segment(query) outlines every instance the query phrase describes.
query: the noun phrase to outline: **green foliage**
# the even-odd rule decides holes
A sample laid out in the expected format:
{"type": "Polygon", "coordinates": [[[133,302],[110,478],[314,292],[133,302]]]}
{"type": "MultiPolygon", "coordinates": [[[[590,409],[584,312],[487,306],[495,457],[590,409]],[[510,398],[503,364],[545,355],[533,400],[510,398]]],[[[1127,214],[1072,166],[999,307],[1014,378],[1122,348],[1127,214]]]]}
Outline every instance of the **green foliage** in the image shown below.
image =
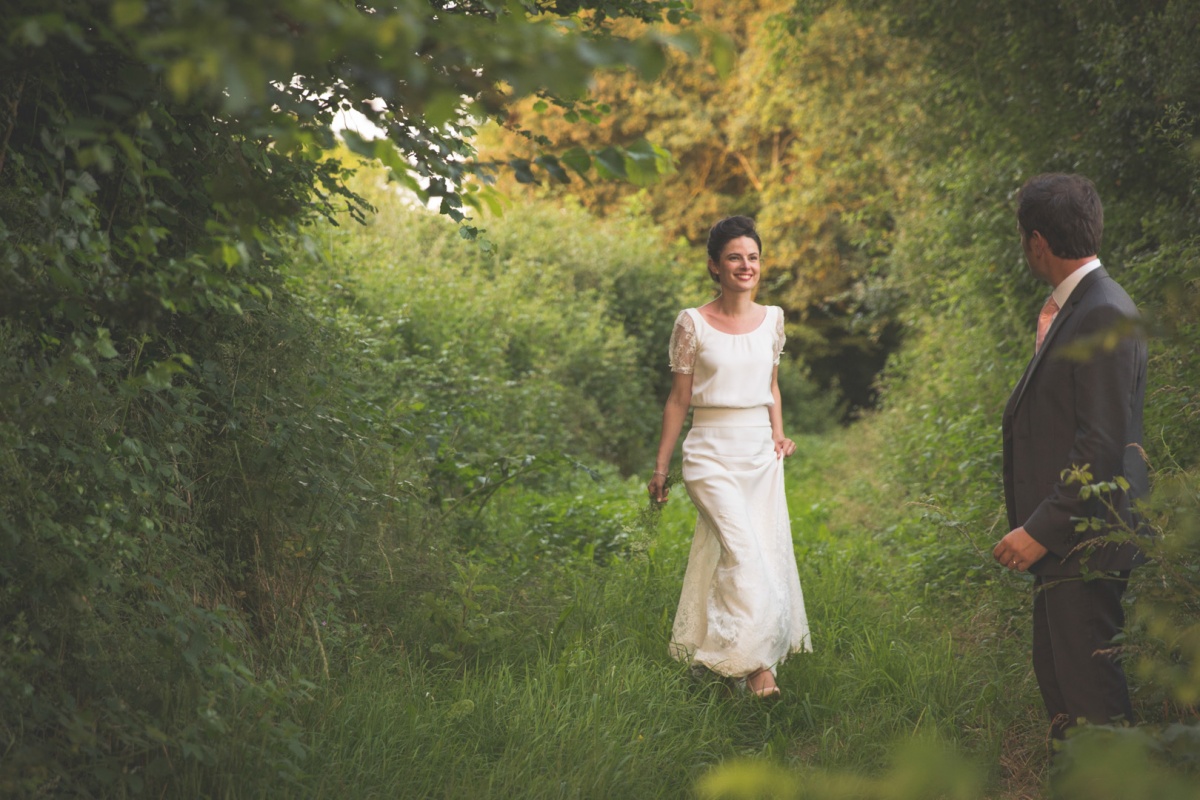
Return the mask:
{"type": "MultiPolygon", "coordinates": [[[[1137,573],[1131,590],[1135,595],[1129,643],[1133,652],[1134,672],[1142,683],[1147,702],[1160,704],[1168,720],[1184,715],[1189,708],[1193,716],[1200,702],[1200,557],[1200,489],[1195,473],[1171,474],[1160,472],[1156,477],[1155,492],[1143,509],[1158,537],[1147,547],[1152,562],[1137,573]]],[[[1180,762],[1195,764],[1195,750],[1180,762]]]]}
{"type": "MultiPolygon", "coordinates": [[[[788,333],[802,362],[823,388],[833,390],[848,406],[863,407],[873,403],[873,378],[897,343],[891,300],[879,290],[882,257],[891,249],[895,214],[904,196],[909,169],[890,158],[897,139],[922,122],[916,94],[922,78],[918,47],[889,35],[886,25],[837,8],[799,19],[790,3],[770,1],[740,5],[738,14],[728,14],[722,3],[697,3],[700,22],[731,40],[737,56],[729,76],[721,76],[701,54],[673,53],[663,74],[651,82],[629,74],[601,75],[595,94],[606,113],[596,113],[589,126],[572,125],[535,103],[518,104],[506,122],[528,128],[561,146],[598,147],[606,143],[629,144],[645,137],[669,148],[677,169],[649,192],[627,184],[574,184],[547,189],[556,196],[575,196],[598,214],[620,213],[626,199],[635,193],[671,240],[682,236],[698,247],[716,219],[734,212],[756,215],[764,235],[765,278],[763,298],[788,310],[788,333]]],[[[499,130],[483,130],[484,150],[520,148],[523,140],[499,130]]]]}
{"type": "Polygon", "coordinates": [[[655,442],[662,401],[670,387],[665,349],[684,284],[678,250],[647,258],[644,243],[655,235],[631,217],[599,224],[582,210],[546,206],[512,211],[490,224],[488,251],[461,240],[450,226],[408,205],[400,195],[363,187],[380,211],[366,229],[324,228],[312,237],[327,261],[308,275],[332,306],[354,314],[364,328],[360,335],[377,344],[381,370],[376,401],[422,430],[439,503],[477,487],[492,486],[527,465],[522,459],[554,453],[592,464],[605,459],[628,471],[642,467],[655,442]]]}
{"type": "MultiPolygon", "coordinates": [[[[878,497],[911,504],[869,521],[885,540],[898,539],[914,580],[942,593],[994,607],[1020,621],[1029,614],[1021,580],[995,574],[989,549],[1007,527],[1001,503],[999,422],[1003,403],[1029,358],[1034,314],[1046,290],[1030,280],[1013,233],[1012,193],[1028,175],[1045,170],[1081,171],[1096,181],[1106,205],[1106,238],[1100,257],[1140,304],[1151,330],[1146,452],[1154,474],[1154,494],[1143,512],[1160,533],[1151,565],[1134,572],[1126,647],[1142,728],[1083,736],[1066,747],[1074,765],[1063,775],[1063,796],[1084,796],[1089,774],[1106,775],[1114,763],[1138,776],[1154,771],[1165,797],[1181,791],[1195,755],[1187,747],[1163,746],[1158,736],[1185,743],[1194,727],[1194,639],[1197,504],[1194,404],[1200,373],[1195,370],[1197,282],[1194,219],[1197,178],[1196,121],[1180,110],[1193,105],[1200,90],[1193,65],[1171,63],[1170,53],[1197,45],[1196,12],[1178,3],[971,6],[900,2],[854,3],[855,8],[889,17],[892,31],[927,48],[923,127],[898,145],[892,158],[914,165],[883,287],[904,304],[905,347],[889,364],[882,387],[884,411],[859,431],[887,444],[869,479],[878,497]],[[1117,55],[1137,47],[1138,59],[1117,55]]],[[[1118,486],[1096,485],[1094,492],[1121,490],[1118,486]]]]}
{"type": "Polygon", "coordinates": [[[932,741],[917,739],[901,743],[896,747],[895,762],[885,774],[875,779],[847,774],[826,774],[810,771],[800,775],[767,763],[744,761],[723,765],[704,776],[698,785],[699,795],[707,800],[751,800],[755,798],[810,798],[828,800],[839,798],[867,798],[883,800],[924,800],[928,798],[945,798],[949,800],[970,800],[981,796],[982,781],[980,768],[932,741]]]}
{"type": "MultiPolygon", "coordinates": [[[[390,501],[369,547],[341,560],[357,598],[348,602],[355,619],[387,620],[386,629],[433,662],[466,665],[482,658],[501,659],[526,646],[530,616],[557,618],[562,611],[549,597],[580,563],[606,564],[647,546],[617,471],[640,471],[651,456],[668,379],[665,346],[685,282],[674,250],[647,259],[642,246],[645,224],[634,218],[598,223],[582,210],[544,206],[513,210],[490,223],[488,250],[464,241],[454,227],[388,187],[379,171],[365,170],[353,185],[377,209],[363,229],[317,224],[299,247],[293,289],[313,298],[312,312],[331,330],[336,329],[358,351],[356,387],[378,420],[392,460],[390,488],[374,484],[390,501]]],[[[352,663],[360,651],[344,638],[346,604],[338,604],[342,618],[323,630],[324,658],[334,665],[352,663]]],[[[381,635],[377,624],[362,630],[368,641],[381,635]]]]}
{"type": "MultiPolygon", "coordinates": [[[[873,779],[850,774],[807,771],[799,775],[767,762],[742,761],[725,764],[705,775],[698,785],[700,796],[717,800],[736,800],[756,798],[808,798],[826,800],[841,798],[869,798],[881,800],[923,800],[930,798],[969,800],[993,796],[985,790],[979,766],[932,742],[917,740],[898,744],[894,764],[885,774],[873,779]]],[[[1159,737],[1137,730],[1107,729],[1088,730],[1076,738],[1055,774],[1053,796],[1065,800],[1096,798],[1154,797],[1169,800],[1191,800],[1197,796],[1194,777],[1164,770],[1157,756],[1166,752],[1189,752],[1194,760],[1197,747],[1194,728],[1175,725],[1159,737]]]]}
{"type": "MultiPolygon", "coordinates": [[[[329,657],[315,613],[343,635],[357,624],[344,603],[380,528],[392,523],[406,491],[423,502],[402,507],[407,522],[422,521],[426,485],[411,489],[412,439],[358,377],[374,369],[346,326],[299,300],[285,280],[294,235],[320,216],[362,219],[367,202],[347,188],[331,125],[339,112],[357,109],[392,137],[374,149],[419,196],[458,218],[470,177],[491,179],[493,168],[472,162],[466,114],[499,114],[509,99],[529,94],[575,95],[598,66],[630,65],[651,74],[662,61],[665,38],[622,39],[609,33],[604,19],[629,13],[645,19],[683,11],[677,3],[434,4],[413,0],[372,7],[327,0],[258,4],[158,0],[85,3],[6,2],[0,60],[0,452],[6,479],[0,491],[0,535],[10,556],[0,568],[0,791],[8,795],[215,795],[212,776],[234,762],[253,778],[239,788],[295,785],[307,753],[291,711],[312,685],[285,662],[289,653],[329,674],[329,657]]],[[[509,455],[493,451],[427,490],[469,497],[462,485],[512,473],[509,455]]],[[[662,153],[638,151],[643,177],[663,166],[662,153]]],[[[437,446],[431,460],[445,466],[457,450],[437,446]]]]}
{"type": "Polygon", "coordinates": [[[287,709],[311,688],[298,677],[255,668],[261,644],[280,633],[280,614],[299,607],[326,582],[314,552],[328,546],[329,537],[361,514],[345,491],[342,464],[354,455],[345,428],[312,426],[304,417],[328,398],[308,383],[295,339],[310,332],[294,314],[255,309],[231,329],[229,341],[191,342],[191,369],[159,382],[134,356],[62,357],[6,326],[2,353],[5,485],[0,527],[8,553],[0,604],[6,642],[0,667],[5,757],[0,778],[5,790],[20,795],[48,792],[115,794],[171,785],[179,763],[212,766],[225,761],[233,737],[260,739],[259,762],[280,780],[297,780],[305,748],[287,709]],[[266,396],[304,415],[263,408],[266,396]]]}
{"type": "MultiPolygon", "coordinates": [[[[544,794],[642,796],[763,791],[829,796],[1030,795],[1047,762],[1023,640],[1027,585],[992,568],[986,552],[999,523],[998,407],[1026,361],[1036,296],[1012,236],[1010,193],[1032,170],[1074,168],[1094,176],[1110,209],[1105,260],[1144,308],[1153,334],[1147,449],[1157,474],[1146,516],[1159,531],[1154,565],[1135,573],[1127,650],[1143,727],[1087,730],[1067,743],[1059,786],[1066,797],[1133,781],[1165,797],[1194,795],[1196,671],[1197,415],[1197,81],[1195,9],[1183,2],[968,6],[956,2],[768,3],[731,16],[723,33],[670,37],[612,23],[619,15],[678,24],[690,15],[679,2],[395,3],[379,6],[303,0],[273,5],[124,0],[106,4],[9,2],[0,54],[0,533],[0,793],[12,796],[530,794],[533,774],[555,774],[544,794]],[[640,481],[667,387],[664,349],[674,311],[705,296],[704,273],[647,218],[677,222],[695,239],[715,216],[747,209],[787,235],[767,239],[788,267],[767,288],[790,303],[793,350],[879,353],[899,319],[907,342],[883,379],[884,411],[836,442],[807,440],[788,467],[793,518],[817,652],[782,666],[786,704],[768,709],[686,676],[664,651],[695,513],[679,491],[666,508],[649,510],[640,481]],[[493,222],[482,248],[420,205],[457,219],[502,203],[489,184],[501,168],[524,182],[624,175],[639,187],[631,204],[607,184],[567,185],[609,211],[602,223],[573,206],[540,205],[493,222]],[[604,134],[532,143],[514,158],[474,159],[473,127],[515,108],[514,125],[551,112],[604,134]],[[387,140],[346,139],[389,170],[352,179],[329,126],[352,108],[383,129],[387,140]],[[626,64],[658,83],[604,77],[598,100],[581,94],[594,67],[626,64]],[[892,754],[894,741],[917,734],[960,751],[892,754]],[[675,178],[652,191],[644,183],[674,165],[675,178]]],[[[790,428],[816,426],[837,404],[789,368],[783,377],[790,428]]]]}

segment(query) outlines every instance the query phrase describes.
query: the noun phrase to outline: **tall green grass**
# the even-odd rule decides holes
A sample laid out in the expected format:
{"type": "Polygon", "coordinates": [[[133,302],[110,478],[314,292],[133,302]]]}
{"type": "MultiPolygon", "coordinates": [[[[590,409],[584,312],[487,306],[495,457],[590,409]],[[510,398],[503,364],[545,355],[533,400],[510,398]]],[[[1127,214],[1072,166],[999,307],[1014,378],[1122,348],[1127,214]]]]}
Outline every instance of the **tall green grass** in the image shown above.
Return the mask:
{"type": "MultiPolygon", "coordinates": [[[[317,691],[303,716],[312,738],[308,789],[317,797],[693,797],[698,782],[716,766],[742,757],[796,769],[885,775],[897,740],[925,734],[996,765],[1014,731],[1028,730],[1033,691],[1016,636],[981,644],[987,635],[973,626],[987,609],[950,608],[902,574],[904,567],[870,530],[830,526],[836,514],[821,466],[845,454],[833,439],[808,439],[790,466],[788,484],[798,556],[816,652],[793,656],[779,671],[785,698],[770,706],[692,672],[667,656],[666,646],[694,517],[685,494],[678,491],[665,509],[641,527],[628,553],[598,565],[593,557],[562,563],[526,581],[526,596],[490,596],[491,612],[525,605],[527,626],[507,626],[509,640],[463,659],[448,660],[403,637],[363,643],[317,691]],[[549,594],[531,603],[528,592],[549,594]]],[[[634,479],[622,485],[629,507],[640,507],[644,489],[634,479]]],[[[1003,787],[1006,777],[997,766],[987,774],[992,788],[1003,787]]]]}
{"type": "MultiPolygon", "coordinates": [[[[656,426],[665,336],[646,327],[673,312],[675,292],[632,279],[648,271],[664,286],[682,280],[676,262],[646,266],[619,243],[621,226],[593,230],[608,262],[601,269],[546,234],[565,219],[581,237],[586,219],[573,210],[531,209],[496,224],[497,256],[466,249],[391,197],[367,233],[329,235],[328,270],[314,267],[297,279],[315,317],[353,342],[361,369],[353,392],[376,423],[360,447],[385,458],[387,469],[350,482],[376,513],[341,522],[287,559],[316,580],[305,595],[275,595],[283,625],[263,640],[259,682],[225,713],[237,726],[202,759],[182,760],[169,785],[184,795],[223,797],[750,797],[1035,797],[1048,774],[1048,742],[1028,659],[1029,580],[997,569],[988,556],[1000,509],[993,409],[960,392],[954,371],[931,372],[929,360],[984,357],[983,348],[927,347],[925,359],[898,365],[890,408],[841,432],[805,436],[786,473],[794,540],[816,648],[781,667],[782,702],[768,706],[669,659],[667,645],[696,515],[681,488],[664,509],[650,510],[637,466],[656,426]],[[619,287],[639,300],[618,308],[597,302],[619,287]],[[578,382],[598,358],[607,372],[600,382],[578,382]],[[616,429],[629,446],[618,456],[607,445],[616,429]],[[275,744],[264,748],[258,730],[274,730],[275,744]],[[542,260],[555,264],[556,276],[544,279],[542,260]]],[[[1131,751],[1112,763],[1146,763],[1153,739],[1127,738],[1131,751]]]]}

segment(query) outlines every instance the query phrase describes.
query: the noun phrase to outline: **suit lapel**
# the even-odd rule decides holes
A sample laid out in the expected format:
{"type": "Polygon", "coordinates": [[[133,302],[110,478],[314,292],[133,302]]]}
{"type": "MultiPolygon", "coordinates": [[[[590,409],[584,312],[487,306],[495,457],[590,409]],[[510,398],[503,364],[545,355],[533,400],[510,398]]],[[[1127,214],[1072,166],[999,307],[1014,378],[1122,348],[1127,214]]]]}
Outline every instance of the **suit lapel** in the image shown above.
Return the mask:
{"type": "Polygon", "coordinates": [[[1108,277],[1103,267],[1098,267],[1084,276],[1072,292],[1066,304],[1055,317],[1043,341],[1042,346],[1033,357],[1016,389],[1016,395],[1010,407],[1015,411],[1026,389],[1044,358],[1050,350],[1055,336],[1064,325],[1093,284],[1102,277],[1108,277]]]}

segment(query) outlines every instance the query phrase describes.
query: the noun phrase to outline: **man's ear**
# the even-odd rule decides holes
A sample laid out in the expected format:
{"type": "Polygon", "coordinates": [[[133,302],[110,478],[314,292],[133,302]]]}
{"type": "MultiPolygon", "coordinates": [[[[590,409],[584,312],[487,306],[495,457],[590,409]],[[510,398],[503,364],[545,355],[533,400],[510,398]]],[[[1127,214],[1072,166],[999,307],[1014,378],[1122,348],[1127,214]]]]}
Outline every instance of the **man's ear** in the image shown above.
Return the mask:
{"type": "Polygon", "coordinates": [[[1031,242],[1034,242],[1034,246],[1040,248],[1038,252],[1044,253],[1049,251],[1049,247],[1048,242],[1044,236],[1040,231],[1035,230],[1031,235],[1031,242]]]}

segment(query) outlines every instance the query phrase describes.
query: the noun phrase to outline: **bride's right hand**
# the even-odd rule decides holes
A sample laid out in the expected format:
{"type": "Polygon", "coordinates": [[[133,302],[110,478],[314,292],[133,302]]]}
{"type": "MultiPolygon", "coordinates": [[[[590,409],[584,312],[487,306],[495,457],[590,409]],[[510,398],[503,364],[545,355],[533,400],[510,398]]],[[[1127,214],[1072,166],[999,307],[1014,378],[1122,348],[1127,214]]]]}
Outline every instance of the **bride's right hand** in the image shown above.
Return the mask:
{"type": "Polygon", "coordinates": [[[647,485],[648,493],[652,499],[659,503],[665,503],[670,490],[667,484],[667,476],[661,472],[655,472],[647,485]]]}

